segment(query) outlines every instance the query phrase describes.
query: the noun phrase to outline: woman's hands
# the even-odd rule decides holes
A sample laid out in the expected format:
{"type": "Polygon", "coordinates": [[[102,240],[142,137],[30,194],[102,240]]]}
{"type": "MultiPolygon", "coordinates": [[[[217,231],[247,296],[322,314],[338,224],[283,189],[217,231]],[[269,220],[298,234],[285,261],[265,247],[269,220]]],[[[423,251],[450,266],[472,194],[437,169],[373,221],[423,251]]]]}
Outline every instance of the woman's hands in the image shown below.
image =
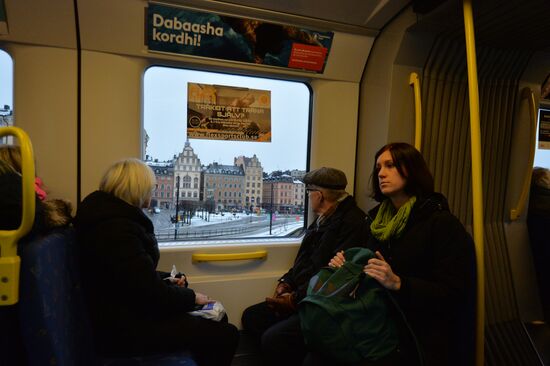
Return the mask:
{"type": "MultiPolygon", "coordinates": [[[[391,266],[387,263],[382,255],[379,251],[375,251],[376,258],[369,259],[368,263],[364,268],[364,272],[379,282],[383,286],[388,289],[396,291],[401,288],[401,278],[392,272],[391,266]]],[[[328,265],[331,267],[338,268],[342,266],[345,262],[343,251],[340,251],[331,259],[328,265]]]]}
{"type": "Polygon", "coordinates": [[[179,287],[188,287],[188,284],[185,276],[183,275],[179,278],[170,278],[171,283],[179,287]]]}
{"type": "Polygon", "coordinates": [[[204,305],[210,303],[214,303],[216,300],[211,299],[206,295],[196,292],[195,293],[195,304],[200,305],[204,305]]]}
{"type": "Polygon", "coordinates": [[[181,273],[178,273],[177,276],[173,277],[167,277],[164,279],[170,281],[171,284],[180,287],[188,287],[188,283],[185,275],[181,273]]]}
{"type": "Polygon", "coordinates": [[[344,263],[345,262],[344,251],[340,251],[331,259],[328,265],[331,267],[337,268],[341,267],[344,263]]]}
{"type": "Polygon", "coordinates": [[[387,263],[382,255],[379,251],[376,251],[375,254],[377,258],[373,258],[369,259],[368,264],[364,268],[364,272],[373,278],[374,278],[383,286],[388,289],[396,291],[401,288],[401,281],[400,277],[393,273],[391,266],[387,263]]]}

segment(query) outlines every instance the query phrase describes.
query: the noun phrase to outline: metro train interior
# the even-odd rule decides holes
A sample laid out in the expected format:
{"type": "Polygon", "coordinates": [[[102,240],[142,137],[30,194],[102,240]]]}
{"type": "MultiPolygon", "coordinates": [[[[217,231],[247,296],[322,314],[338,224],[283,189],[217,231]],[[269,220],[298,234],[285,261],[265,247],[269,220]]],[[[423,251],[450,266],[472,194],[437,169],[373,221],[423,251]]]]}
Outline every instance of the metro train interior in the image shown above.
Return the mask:
{"type": "MultiPolygon", "coordinates": [[[[388,142],[403,141],[418,147],[434,177],[436,190],[447,197],[451,210],[473,236],[476,247],[478,283],[476,349],[476,365],[550,365],[550,319],[544,317],[549,281],[539,278],[550,257],[550,230],[543,248],[533,248],[527,226],[532,167],[550,168],[550,2],[543,0],[347,0],[337,1],[199,0],[0,0],[0,144],[22,143],[20,136],[10,137],[5,128],[18,127],[30,137],[37,175],[44,181],[49,196],[71,201],[74,215],[80,202],[97,188],[102,175],[113,162],[130,156],[144,161],[154,170],[157,182],[148,216],[153,222],[160,249],[159,269],[169,272],[174,266],[186,274],[193,288],[223,302],[230,322],[240,328],[243,309],[270,296],[277,280],[292,265],[307,226],[315,220],[301,178],[307,171],[325,166],[338,168],[347,175],[347,190],[365,212],[377,203],[370,197],[372,163],[377,150],[388,142]],[[256,120],[234,133],[227,120],[252,118],[256,120]],[[468,48],[467,7],[473,14],[473,48],[468,48]],[[222,112],[202,107],[212,97],[229,107],[222,112]],[[181,14],[190,14],[197,24],[185,23],[181,14]],[[473,89],[478,93],[478,107],[471,104],[473,89]],[[226,36],[216,25],[220,18],[226,25],[226,36]],[[478,75],[472,74],[472,58],[478,75]]],[[[0,325],[0,365],[17,365],[9,354],[17,341],[0,325]]],[[[259,355],[243,339],[232,365],[257,365],[259,355]]],[[[8,273],[7,231],[1,231],[0,276],[8,273]]],[[[0,303],[0,310],[16,306],[0,303]]]]}

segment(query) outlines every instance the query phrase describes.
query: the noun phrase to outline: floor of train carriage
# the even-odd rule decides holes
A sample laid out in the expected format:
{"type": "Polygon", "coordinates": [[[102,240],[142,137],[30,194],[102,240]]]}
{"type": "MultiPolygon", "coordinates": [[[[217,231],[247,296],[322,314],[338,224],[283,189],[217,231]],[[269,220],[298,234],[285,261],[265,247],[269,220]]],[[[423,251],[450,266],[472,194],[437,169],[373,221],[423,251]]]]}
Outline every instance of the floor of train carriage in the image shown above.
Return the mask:
{"type": "Polygon", "coordinates": [[[538,321],[530,322],[524,324],[531,340],[541,359],[543,365],[550,366],[550,324],[544,322],[538,321]]]}

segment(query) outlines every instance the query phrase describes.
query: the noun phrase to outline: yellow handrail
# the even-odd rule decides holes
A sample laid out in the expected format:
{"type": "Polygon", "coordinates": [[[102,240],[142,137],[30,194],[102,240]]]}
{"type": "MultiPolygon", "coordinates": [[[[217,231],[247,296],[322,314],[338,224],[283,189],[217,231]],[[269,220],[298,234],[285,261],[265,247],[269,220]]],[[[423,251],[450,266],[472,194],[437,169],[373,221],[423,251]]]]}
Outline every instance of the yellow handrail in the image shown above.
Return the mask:
{"type": "Polygon", "coordinates": [[[415,107],[415,147],[419,152],[421,149],[422,127],[422,113],[421,106],[420,83],[418,73],[414,72],[410,74],[409,84],[413,87],[415,107]]]}
{"type": "Polygon", "coordinates": [[[536,143],[536,129],[537,123],[536,106],[534,92],[529,88],[527,87],[522,90],[521,96],[522,100],[527,99],[529,106],[529,112],[531,120],[530,129],[530,150],[527,164],[521,193],[517,204],[510,212],[510,219],[513,221],[519,218],[525,207],[530,186],[532,173],[532,168],[534,160],[536,143]]]}
{"type": "Polygon", "coordinates": [[[468,76],[471,141],[472,169],[473,220],[473,229],[476,257],[477,279],[476,329],[476,351],[475,366],[484,366],[484,335],[485,313],[484,282],[484,244],[482,174],[481,141],[480,121],[479,112],[479,99],[476,54],[473,14],[471,0],[464,0],[463,4],[466,48],[468,76]]]}
{"type": "Polygon", "coordinates": [[[192,262],[201,262],[224,261],[233,261],[242,260],[259,259],[263,260],[267,258],[267,251],[261,250],[262,251],[257,251],[242,253],[231,253],[209,254],[192,254],[192,262]]]}
{"type": "Polygon", "coordinates": [[[15,136],[18,140],[20,145],[22,164],[22,217],[20,226],[15,230],[0,230],[0,306],[12,305],[18,302],[20,258],[17,254],[17,241],[29,232],[34,222],[35,210],[35,193],[34,189],[35,171],[32,145],[28,136],[22,129],[15,127],[0,127],[0,137],[11,135],[15,136]]]}

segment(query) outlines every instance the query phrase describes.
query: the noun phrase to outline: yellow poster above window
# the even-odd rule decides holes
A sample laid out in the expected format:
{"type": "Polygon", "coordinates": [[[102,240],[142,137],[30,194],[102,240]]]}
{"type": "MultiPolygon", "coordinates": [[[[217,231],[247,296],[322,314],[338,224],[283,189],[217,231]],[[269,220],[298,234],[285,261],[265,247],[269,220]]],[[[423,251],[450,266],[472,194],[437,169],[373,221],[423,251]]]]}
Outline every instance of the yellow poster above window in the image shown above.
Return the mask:
{"type": "Polygon", "coordinates": [[[271,142],[271,91],[227,86],[192,83],[188,83],[188,99],[187,132],[188,138],[219,140],[245,141],[256,142],[271,142]]]}

